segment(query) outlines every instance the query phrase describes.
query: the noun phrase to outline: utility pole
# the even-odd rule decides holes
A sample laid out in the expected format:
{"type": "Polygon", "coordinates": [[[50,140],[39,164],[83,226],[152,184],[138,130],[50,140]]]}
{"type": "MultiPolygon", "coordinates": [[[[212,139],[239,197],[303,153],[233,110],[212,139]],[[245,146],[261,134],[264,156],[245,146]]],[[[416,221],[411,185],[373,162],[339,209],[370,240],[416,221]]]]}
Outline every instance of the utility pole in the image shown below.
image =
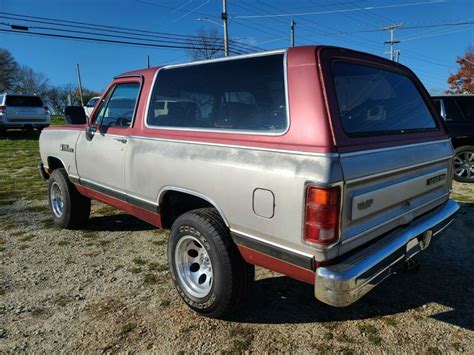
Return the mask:
{"type": "Polygon", "coordinates": [[[222,21],[223,19],[224,39],[224,55],[227,57],[229,55],[228,36],[228,26],[227,19],[228,21],[227,8],[227,0],[223,0],[223,11],[221,15],[222,21]]]}
{"type": "Polygon", "coordinates": [[[296,24],[294,20],[292,19],[290,24],[291,34],[291,47],[294,47],[295,45],[295,26],[296,24]]]}
{"type": "MultiPolygon", "coordinates": [[[[399,41],[394,40],[394,31],[397,29],[402,27],[403,25],[404,24],[400,24],[398,25],[392,25],[385,27],[382,28],[382,30],[386,30],[390,31],[390,41],[386,41],[383,43],[388,44],[390,44],[390,60],[394,61],[395,59],[395,55],[394,44],[397,44],[401,42],[399,41]]],[[[397,54],[397,59],[399,55],[400,54],[397,54]]]]}
{"type": "Polygon", "coordinates": [[[147,55],[147,67],[149,70],[150,66],[150,55],[147,55]]]}
{"type": "Polygon", "coordinates": [[[77,75],[79,87],[80,98],[81,102],[81,106],[84,106],[83,95],[82,84],[81,80],[80,69],[79,64],[77,64],[77,75]]]}

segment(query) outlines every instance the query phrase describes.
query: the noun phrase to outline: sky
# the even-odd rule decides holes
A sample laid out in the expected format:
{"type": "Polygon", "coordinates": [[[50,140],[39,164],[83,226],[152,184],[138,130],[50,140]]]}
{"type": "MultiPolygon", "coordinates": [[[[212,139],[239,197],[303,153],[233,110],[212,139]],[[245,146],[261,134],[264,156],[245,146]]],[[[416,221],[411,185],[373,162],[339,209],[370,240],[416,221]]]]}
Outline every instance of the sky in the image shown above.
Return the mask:
{"type": "MultiPolygon", "coordinates": [[[[400,62],[414,71],[430,92],[438,92],[448,87],[446,81],[449,75],[457,70],[456,58],[463,55],[469,45],[474,45],[474,0],[266,0],[228,0],[229,38],[243,46],[255,46],[264,50],[283,48],[290,46],[290,20],[295,20],[295,45],[325,44],[349,48],[387,57],[389,32],[378,30],[385,26],[403,24],[402,28],[395,31],[395,39],[400,41],[395,47],[400,50],[400,62]],[[464,25],[437,27],[431,25],[472,22],[464,25]]],[[[109,30],[110,26],[147,31],[195,36],[199,28],[215,29],[222,34],[220,14],[222,10],[222,0],[94,0],[0,0],[0,29],[10,29],[9,25],[20,25],[46,27],[50,25],[18,20],[18,15],[30,16],[100,25],[102,30],[109,30]]],[[[0,47],[9,50],[18,62],[44,74],[54,86],[76,82],[76,64],[80,64],[83,86],[100,92],[105,89],[115,75],[128,71],[146,67],[148,54],[152,66],[190,61],[190,53],[186,49],[154,48],[118,44],[96,43],[74,39],[45,38],[26,34],[34,32],[60,33],[30,27],[29,31],[22,31],[23,34],[0,32],[0,47]]],[[[66,30],[91,31],[67,26],[61,28],[66,30]]],[[[162,35],[147,33],[155,39],[162,35]]],[[[67,35],[84,36],[70,31],[67,35]]],[[[122,36],[135,37],[128,34],[122,36]]]]}

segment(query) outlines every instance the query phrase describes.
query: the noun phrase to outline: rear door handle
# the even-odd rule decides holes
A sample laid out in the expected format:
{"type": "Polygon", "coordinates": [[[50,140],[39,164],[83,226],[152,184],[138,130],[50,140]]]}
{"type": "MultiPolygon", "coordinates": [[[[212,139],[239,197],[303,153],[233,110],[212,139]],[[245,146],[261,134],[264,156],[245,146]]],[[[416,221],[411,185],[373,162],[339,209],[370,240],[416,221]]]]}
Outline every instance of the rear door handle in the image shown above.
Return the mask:
{"type": "Polygon", "coordinates": [[[114,140],[124,144],[127,143],[127,139],[122,137],[118,138],[114,138],[114,140]]]}

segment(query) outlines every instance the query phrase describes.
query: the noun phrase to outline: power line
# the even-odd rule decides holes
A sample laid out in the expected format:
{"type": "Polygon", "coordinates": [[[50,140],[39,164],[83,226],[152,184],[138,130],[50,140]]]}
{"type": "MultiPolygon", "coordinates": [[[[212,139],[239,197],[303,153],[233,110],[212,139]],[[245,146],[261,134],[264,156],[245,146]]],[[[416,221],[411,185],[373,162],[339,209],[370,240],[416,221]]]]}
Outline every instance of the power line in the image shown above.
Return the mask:
{"type": "MultiPolygon", "coordinates": [[[[101,43],[106,43],[128,45],[134,46],[151,47],[159,48],[182,49],[205,49],[203,47],[176,45],[152,44],[126,41],[122,41],[107,39],[96,38],[76,36],[56,34],[40,32],[29,32],[14,30],[4,29],[0,29],[0,32],[11,33],[22,35],[39,36],[44,37],[48,37],[62,39],[71,39],[76,40],[89,41],[101,43]]],[[[220,46],[212,49],[222,49],[220,46]]]]}
{"type": "Polygon", "coordinates": [[[433,1],[427,1],[415,3],[396,4],[379,6],[375,6],[354,8],[337,10],[332,10],[312,12],[288,13],[277,14],[255,15],[247,15],[233,16],[233,18],[242,19],[269,18],[274,17],[287,17],[302,16],[317,15],[339,13],[348,12],[363,11],[367,11],[377,9],[382,9],[403,7],[416,6],[421,5],[441,3],[446,2],[446,0],[437,0],[433,1]]]}
{"type": "MultiPolygon", "coordinates": [[[[74,21],[62,20],[51,18],[25,15],[5,12],[0,12],[0,18],[46,24],[65,27],[70,27],[100,31],[105,32],[104,28],[106,28],[107,32],[124,34],[131,34],[137,36],[153,38],[180,39],[185,39],[192,40],[201,38],[201,36],[176,34],[172,33],[128,28],[124,27],[112,26],[101,24],[96,24],[74,21]]],[[[252,50],[257,49],[255,46],[232,40],[229,41],[243,50],[252,50]]]]}

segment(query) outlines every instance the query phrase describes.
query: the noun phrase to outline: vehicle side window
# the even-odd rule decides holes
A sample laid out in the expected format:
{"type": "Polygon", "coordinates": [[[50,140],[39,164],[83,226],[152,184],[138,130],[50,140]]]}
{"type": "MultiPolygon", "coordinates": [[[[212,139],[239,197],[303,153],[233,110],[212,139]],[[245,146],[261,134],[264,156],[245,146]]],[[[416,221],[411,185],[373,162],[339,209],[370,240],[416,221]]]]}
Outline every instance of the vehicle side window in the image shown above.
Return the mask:
{"type": "Polygon", "coordinates": [[[285,131],[288,125],[286,103],[283,54],[273,55],[185,66],[173,68],[165,68],[160,70],[155,85],[147,118],[148,126],[198,129],[281,133],[285,131]]]}
{"type": "Polygon", "coordinates": [[[119,127],[126,128],[130,126],[133,118],[138,96],[140,85],[137,83],[129,83],[125,84],[118,84],[101,104],[100,108],[95,118],[95,123],[102,127],[119,127]]]}
{"type": "Polygon", "coordinates": [[[444,98],[444,103],[446,114],[446,120],[449,121],[462,121],[463,117],[462,113],[459,108],[454,99],[450,98],[446,98],[445,100],[444,98]]]}
{"type": "Polygon", "coordinates": [[[469,121],[474,122],[474,98],[470,97],[472,98],[461,98],[456,100],[457,103],[464,116],[465,119],[469,121]]]}

